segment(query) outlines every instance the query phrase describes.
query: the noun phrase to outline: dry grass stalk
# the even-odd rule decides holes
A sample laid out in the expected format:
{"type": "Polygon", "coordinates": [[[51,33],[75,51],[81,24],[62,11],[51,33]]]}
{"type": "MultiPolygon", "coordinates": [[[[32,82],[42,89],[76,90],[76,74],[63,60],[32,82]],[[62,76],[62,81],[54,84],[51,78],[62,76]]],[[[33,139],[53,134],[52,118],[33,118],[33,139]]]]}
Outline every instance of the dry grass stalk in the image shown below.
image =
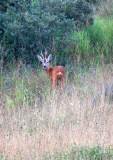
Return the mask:
{"type": "Polygon", "coordinates": [[[106,145],[113,145],[113,103],[106,100],[105,96],[105,92],[106,84],[109,84],[112,77],[113,69],[113,65],[109,65],[111,66],[106,66],[95,69],[90,68],[88,72],[81,75],[74,73],[73,83],[72,81],[70,86],[68,81],[67,81],[64,88],[65,90],[63,94],[56,92],[51,92],[50,87],[46,89],[48,85],[48,78],[46,81],[46,75],[43,83],[41,80],[42,74],[37,75],[31,72],[27,72],[23,75],[17,80],[14,73],[9,73],[13,75],[11,78],[8,74],[4,75],[4,79],[7,80],[8,86],[3,86],[1,94],[0,105],[0,154],[4,155],[4,159],[31,159],[38,158],[43,159],[43,155],[48,151],[52,152],[60,150],[66,150],[72,147],[75,142],[78,145],[95,144],[106,145]],[[20,102],[17,95],[17,89],[21,91],[19,93],[23,94],[23,98],[20,102]],[[77,78],[79,77],[79,83],[77,78]],[[44,89],[40,88],[43,86],[44,89]],[[17,87],[15,90],[15,86],[17,87]]]}

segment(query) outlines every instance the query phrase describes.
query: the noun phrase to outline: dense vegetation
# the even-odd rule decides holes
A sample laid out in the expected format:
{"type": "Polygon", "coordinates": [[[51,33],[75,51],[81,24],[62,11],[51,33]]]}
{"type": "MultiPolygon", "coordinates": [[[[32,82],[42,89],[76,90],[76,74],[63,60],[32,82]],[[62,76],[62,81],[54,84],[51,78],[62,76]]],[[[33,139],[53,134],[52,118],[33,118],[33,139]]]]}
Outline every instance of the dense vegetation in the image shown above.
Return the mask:
{"type": "Polygon", "coordinates": [[[106,0],[102,1],[98,0],[79,0],[75,1],[71,0],[60,1],[56,0],[31,0],[25,1],[2,0],[0,3],[0,13],[1,17],[0,32],[0,113],[0,160],[8,159],[9,160],[25,159],[54,160],[82,160],[80,159],[89,160],[107,160],[113,159],[113,72],[113,26],[113,4],[112,0],[106,0]],[[63,64],[66,72],[64,90],[62,95],[60,91],[52,91],[49,80],[47,76],[39,65],[35,56],[46,49],[47,47],[48,52],[53,54],[53,65],[59,64],[63,64]]]}
{"type": "Polygon", "coordinates": [[[12,61],[22,59],[24,63],[34,64],[36,66],[38,62],[36,56],[41,50],[44,51],[46,47],[46,49],[55,56],[56,63],[60,62],[63,66],[71,59],[77,60],[78,55],[81,60],[85,61],[89,65],[90,57],[93,62],[95,61],[96,63],[100,61],[100,57],[106,56],[105,62],[108,62],[112,61],[112,16],[113,12],[110,6],[112,6],[111,1],[106,8],[106,1],[102,3],[98,0],[84,1],[86,0],[77,0],[76,2],[72,0],[62,1],[57,0],[41,1],[40,0],[34,1],[22,1],[2,0],[0,4],[1,11],[0,12],[1,17],[0,32],[0,44],[1,48],[0,59],[3,59],[4,64],[11,62],[12,64],[12,61]],[[94,14],[93,8],[92,4],[96,7],[95,13],[101,15],[101,17],[93,16],[94,14]],[[106,19],[106,15],[110,17],[106,19]],[[104,11],[100,9],[103,7],[104,11]]]}
{"type": "Polygon", "coordinates": [[[93,10],[90,4],[83,0],[79,0],[75,1],[71,0],[63,1],[55,0],[43,1],[39,0],[35,1],[31,0],[25,0],[23,3],[23,0],[17,1],[8,0],[6,1],[2,0],[1,3],[1,24],[0,28],[1,32],[1,36],[0,43],[8,52],[7,57],[6,55],[7,60],[12,59],[16,59],[22,58],[29,63],[33,62],[36,58],[36,53],[46,48],[51,52],[54,53],[58,52],[58,54],[65,54],[65,47],[68,45],[73,45],[77,42],[76,38],[72,37],[74,30],[81,29],[85,25],[92,24],[93,22],[92,14],[93,10]]]}

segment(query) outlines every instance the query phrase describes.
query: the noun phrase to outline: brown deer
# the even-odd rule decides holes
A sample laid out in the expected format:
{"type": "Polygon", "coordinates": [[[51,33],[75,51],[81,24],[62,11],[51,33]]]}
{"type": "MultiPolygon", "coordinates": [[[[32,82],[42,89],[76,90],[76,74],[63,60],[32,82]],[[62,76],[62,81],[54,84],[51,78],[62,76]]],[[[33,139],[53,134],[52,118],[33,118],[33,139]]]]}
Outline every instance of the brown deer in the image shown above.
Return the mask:
{"type": "Polygon", "coordinates": [[[38,55],[38,58],[41,63],[42,61],[42,66],[44,70],[47,74],[49,77],[51,84],[54,89],[56,89],[56,85],[58,88],[58,82],[60,79],[61,83],[61,91],[63,91],[63,87],[65,74],[64,68],[62,66],[50,67],[50,63],[49,63],[52,56],[51,54],[47,57],[49,58],[46,58],[47,54],[47,50],[45,50],[45,58],[42,53],[41,51],[41,56],[38,55]]]}

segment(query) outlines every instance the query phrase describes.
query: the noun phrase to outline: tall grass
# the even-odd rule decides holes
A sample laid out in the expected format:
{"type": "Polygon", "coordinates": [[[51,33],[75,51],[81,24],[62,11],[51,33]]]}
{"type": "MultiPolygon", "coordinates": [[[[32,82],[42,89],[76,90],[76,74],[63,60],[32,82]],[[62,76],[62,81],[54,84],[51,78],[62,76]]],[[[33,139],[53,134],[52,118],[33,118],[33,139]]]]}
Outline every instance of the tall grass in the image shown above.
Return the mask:
{"type": "Polygon", "coordinates": [[[99,6],[97,7],[94,6],[94,11],[95,15],[97,15],[101,17],[108,18],[108,17],[112,18],[113,16],[113,1],[111,0],[101,0],[101,2],[99,6]]]}
{"type": "Polygon", "coordinates": [[[90,60],[92,62],[99,63],[101,61],[106,63],[111,62],[113,61],[113,45],[112,47],[113,41],[113,23],[112,18],[106,17],[108,18],[104,18],[97,16],[95,16],[94,25],[85,27],[82,31],[76,32],[75,30],[75,37],[77,36],[82,39],[77,44],[77,46],[74,52],[75,53],[81,57],[81,61],[83,58],[85,62],[86,60],[86,64],[88,64],[90,60]]]}
{"type": "Polygon", "coordinates": [[[2,74],[1,78],[5,80],[2,83],[2,87],[0,90],[0,149],[1,159],[73,159],[108,159],[113,158],[113,149],[108,146],[113,146],[113,126],[112,128],[113,120],[113,102],[112,95],[108,94],[113,88],[109,88],[106,93],[106,89],[113,84],[112,78],[113,68],[112,64],[104,66],[98,66],[95,68],[92,66],[87,70],[78,66],[74,66],[67,68],[63,95],[58,91],[52,91],[49,80],[47,76],[43,71],[39,71],[38,69],[34,69],[27,67],[21,63],[22,64],[14,68],[10,68],[8,72],[5,68],[2,74]],[[111,99],[108,97],[111,96],[111,99]]]}

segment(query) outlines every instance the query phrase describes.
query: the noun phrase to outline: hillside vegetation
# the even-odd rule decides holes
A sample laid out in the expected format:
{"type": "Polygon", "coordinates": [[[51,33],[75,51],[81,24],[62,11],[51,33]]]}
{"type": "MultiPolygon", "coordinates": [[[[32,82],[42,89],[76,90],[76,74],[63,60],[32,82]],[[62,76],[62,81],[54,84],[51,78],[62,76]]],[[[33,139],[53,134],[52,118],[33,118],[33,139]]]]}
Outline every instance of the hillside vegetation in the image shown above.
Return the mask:
{"type": "MultiPolygon", "coordinates": [[[[53,58],[50,66],[54,66],[57,64],[63,64],[66,74],[63,94],[59,89],[55,91],[51,89],[49,78],[43,70],[37,59],[31,62],[23,57],[14,58],[14,48],[6,48],[9,42],[1,41],[0,46],[0,54],[1,58],[0,63],[0,160],[16,160],[20,159],[27,160],[72,160],[94,160],[109,160],[113,159],[113,44],[113,37],[112,39],[113,31],[113,12],[112,7],[113,3],[112,0],[103,1],[99,4],[100,1],[90,0],[94,13],[94,25],[82,25],[82,27],[74,31],[71,37],[74,43],[68,41],[68,45],[64,45],[63,47],[58,49],[58,43],[55,43],[53,48],[47,46],[48,52],[53,54],[53,58]]],[[[35,49],[33,52],[35,55],[40,54],[41,49],[44,50],[44,46],[37,50],[35,45],[35,49]]],[[[29,56],[33,54],[28,54],[28,48],[23,48],[23,53],[29,56]]],[[[49,41],[45,41],[47,45],[49,41]]]]}

